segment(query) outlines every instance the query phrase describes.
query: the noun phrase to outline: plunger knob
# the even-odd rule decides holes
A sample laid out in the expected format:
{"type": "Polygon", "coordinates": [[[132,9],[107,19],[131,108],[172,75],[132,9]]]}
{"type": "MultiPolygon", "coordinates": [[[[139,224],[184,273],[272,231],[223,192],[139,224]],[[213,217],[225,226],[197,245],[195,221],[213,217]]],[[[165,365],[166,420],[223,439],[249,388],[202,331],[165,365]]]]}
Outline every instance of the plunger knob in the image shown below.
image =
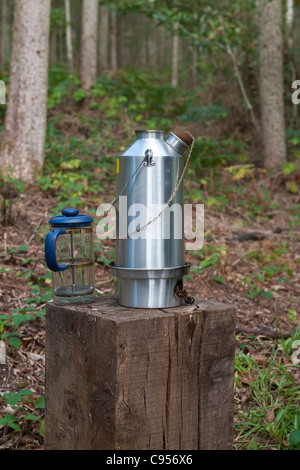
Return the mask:
{"type": "Polygon", "coordinates": [[[75,217],[79,214],[79,210],[75,208],[67,208],[62,211],[62,214],[67,217],[75,217]]]}

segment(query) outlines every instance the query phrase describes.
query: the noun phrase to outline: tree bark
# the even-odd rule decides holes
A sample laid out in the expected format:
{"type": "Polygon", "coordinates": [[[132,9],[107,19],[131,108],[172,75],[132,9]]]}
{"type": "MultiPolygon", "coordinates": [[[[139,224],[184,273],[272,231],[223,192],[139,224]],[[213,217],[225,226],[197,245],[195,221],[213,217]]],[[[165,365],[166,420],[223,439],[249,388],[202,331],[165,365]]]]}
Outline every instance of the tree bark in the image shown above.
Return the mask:
{"type": "Polygon", "coordinates": [[[83,0],[82,9],[82,19],[81,42],[80,79],[81,77],[82,86],[85,90],[89,91],[92,85],[95,83],[97,75],[97,44],[98,22],[98,0],[83,0]]]}
{"type": "Polygon", "coordinates": [[[66,28],[66,40],[67,56],[68,66],[70,71],[73,71],[74,67],[73,54],[72,39],[71,18],[70,0],[65,0],[65,8],[66,28]]]}
{"type": "Polygon", "coordinates": [[[234,368],[236,319],[235,308],[229,305],[199,299],[191,306],[161,309],[134,309],[121,307],[116,296],[101,296],[93,304],[92,309],[87,306],[57,306],[52,302],[46,305],[46,377],[45,450],[183,450],[186,458],[189,450],[231,450],[233,446],[234,390],[234,368]]]}
{"type": "Polygon", "coordinates": [[[110,38],[110,52],[111,58],[110,56],[111,61],[110,66],[111,70],[113,71],[117,70],[118,65],[117,62],[117,15],[116,11],[112,11],[111,13],[110,38]]]}
{"type": "Polygon", "coordinates": [[[100,22],[99,39],[99,65],[98,69],[100,74],[108,70],[108,49],[109,27],[109,12],[107,6],[100,6],[100,19],[99,24],[100,22]]]}
{"type": "Polygon", "coordinates": [[[286,160],[285,120],[284,111],[283,80],[283,44],[282,31],[281,0],[260,0],[260,91],[261,113],[261,122],[263,146],[263,156],[265,169],[273,169],[281,167],[286,160]]]}
{"type": "Polygon", "coordinates": [[[2,0],[1,13],[1,34],[0,55],[0,66],[3,66],[6,60],[6,54],[7,34],[7,0],[2,0]]]}
{"type": "Polygon", "coordinates": [[[37,175],[41,174],[44,160],[44,147],[46,126],[49,41],[50,0],[45,0],[38,2],[34,0],[16,0],[14,12],[13,39],[10,72],[10,82],[8,102],[5,119],[4,131],[1,138],[0,162],[2,171],[6,172],[9,167],[13,170],[13,176],[18,177],[26,181],[33,181],[37,175]]]}

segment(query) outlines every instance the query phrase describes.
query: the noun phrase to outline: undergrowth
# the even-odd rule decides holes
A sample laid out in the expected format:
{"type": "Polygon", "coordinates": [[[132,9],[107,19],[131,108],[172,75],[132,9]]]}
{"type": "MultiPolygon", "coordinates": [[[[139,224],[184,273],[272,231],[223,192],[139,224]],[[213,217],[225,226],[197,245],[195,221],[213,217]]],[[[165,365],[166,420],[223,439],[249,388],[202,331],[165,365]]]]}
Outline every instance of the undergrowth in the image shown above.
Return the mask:
{"type": "MultiPolygon", "coordinates": [[[[48,211],[49,218],[68,206],[82,208],[88,204],[96,208],[102,198],[110,198],[109,189],[115,182],[115,156],[132,142],[134,130],[140,128],[171,130],[178,121],[182,127],[222,123],[230,117],[230,110],[224,108],[223,102],[214,102],[210,105],[201,106],[195,99],[199,90],[174,90],[171,86],[161,82],[160,78],[131,68],[99,77],[89,95],[82,88],[78,76],[69,73],[62,67],[52,66],[50,70],[48,101],[49,116],[47,124],[46,156],[43,174],[36,181],[40,190],[53,196],[57,202],[56,207],[48,211]]],[[[236,448],[241,449],[298,449],[300,445],[299,387],[291,371],[300,366],[292,362],[293,346],[300,338],[299,328],[287,341],[274,340],[266,350],[263,364],[240,350],[236,353],[235,384],[237,390],[244,388],[249,395],[246,408],[236,402],[236,448]]],[[[257,186],[255,177],[263,172],[253,164],[248,147],[242,139],[226,133],[218,135],[196,135],[195,146],[185,184],[185,196],[188,201],[202,203],[208,208],[223,214],[230,207],[242,221],[243,228],[260,218],[268,221],[268,213],[278,209],[268,189],[257,186]],[[227,178],[219,178],[221,174],[227,178]]],[[[1,268],[0,273],[6,273],[23,280],[29,288],[29,294],[23,304],[9,313],[0,312],[0,338],[11,348],[21,348],[23,330],[28,324],[45,320],[45,304],[51,297],[51,274],[36,276],[34,268],[39,259],[28,255],[28,246],[20,245],[13,254],[23,256],[21,268],[1,268]]],[[[289,246],[283,242],[273,247],[267,255],[262,248],[246,253],[245,258],[249,263],[247,274],[239,280],[240,285],[247,286],[247,296],[252,301],[261,296],[270,301],[275,294],[269,284],[274,280],[280,284],[288,284],[293,278],[293,268],[283,261],[285,254],[290,254],[289,246]]],[[[1,394],[1,402],[13,408],[14,413],[7,413],[0,418],[0,424],[20,433],[27,421],[39,420],[41,436],[43,434],[43,421],[39,414],[27,410],[40,411],[44,406],[43,398],[24,387],[19,390],[1,394]]],[[[229,283],[227,272],[230,250],[207,230],[206,237],[212,240],[192,255],[197,259],[190,273],[190,280],[210,271],[210,280],[225,286],[229,283]]],[[[292,193],[299,188],[294,183],[300,144],[299,132],[288,133],[288,142],[296,160],[283,168],[283,175],[292,183],[286,189],[292,193]]],[[[106,268],[113,257],[113,248],[97,242],[95,246],[96,262],[106,268]]],[[[0,193],[9,185],[20,195],[25,189],[23,183],[8,176],[0,178],[0,193]]],[[[1,196],[1,218],[6,224],[12,201],[10,196],[1,196]]],[[[291,214],[290,223],[291,230],[300,224],[298,203],[289,208],[291,214]]],[[[39,228],[39,243],[43,243],[48,227],[39,228]]],[[[288,312],[294,321],[299,312],[293,305],[288,312]]]]}
{"type": "Polygon", "coordinates": [[[299,405],[300,395],[300,387],[292,373],[295,369],[300,368],[296,350],[300,344],[300,326],[295,333],[287,340],[274,341],[266,352],[265,356],[260,357],[259,361],[252,357],[241,352],[236,353],[235,370],[235,385],[237,390],[246,389],[244,393],[248,393],[248,399],[249,403],[247,407],[242,407],[236,402],[236,421],[235,425],[237,433],[237,449],[257,450],[270,448],[279,450],[290,449],[300,449],[300,409],[299,405]]]}

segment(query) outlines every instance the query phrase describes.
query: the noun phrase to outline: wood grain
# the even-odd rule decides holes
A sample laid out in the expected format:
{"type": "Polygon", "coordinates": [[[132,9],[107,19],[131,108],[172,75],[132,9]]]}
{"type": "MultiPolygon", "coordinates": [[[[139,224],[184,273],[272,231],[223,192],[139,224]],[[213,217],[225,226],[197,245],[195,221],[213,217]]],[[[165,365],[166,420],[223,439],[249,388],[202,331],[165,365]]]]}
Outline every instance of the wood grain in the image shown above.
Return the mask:
{"type": "Polygon", "coordinates": [[[117,450],[154,449],[158,450],[231,449],[233,444],[233,390],[235,335],[235,309],[228,305],[197,299],[193,305],[160,310],[150,309],[129,309],[120,306],[115,296],[103,296],[92,305],[77,307],[59,307],[50,302],[47,306],[46,321],[46,391],[45,448],[49,450],[117,450]]]}

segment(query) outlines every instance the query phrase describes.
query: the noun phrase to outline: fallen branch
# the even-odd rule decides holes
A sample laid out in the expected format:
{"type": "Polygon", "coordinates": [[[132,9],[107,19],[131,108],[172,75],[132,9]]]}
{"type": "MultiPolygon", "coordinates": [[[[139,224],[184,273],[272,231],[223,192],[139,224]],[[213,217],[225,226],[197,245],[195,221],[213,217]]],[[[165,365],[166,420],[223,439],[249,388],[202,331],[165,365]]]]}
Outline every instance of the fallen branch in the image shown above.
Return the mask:
{"type": "Polygon", "coordinates": [[[112,278],[110,279],[98,282],[97,285],[98,286],[108,283],[113,282],[115,279],[116,278],[112,278]]]}
{"type": "MultiPolygon", "coordinates": [[[[7,283],[0,281],[0,286],[6,287],[10,289],[14,289],[18,287],[17,285],[11,285],[7,283]]],[[[20,286],[21,288],[21,285],[20,286]]]]}
{"type": "Polygon", "coordinates": [[[287,332],[279,332],[275,330],[272,330],[262,326],[260,329],[256,328],[253,328],[245,326],[237,326],[236,329],[236,333],[244,333],[257,336],[265,336],[274,339],[280,339],[278,338],[288,339],[291,335],[291,333],[287,332]]]}

